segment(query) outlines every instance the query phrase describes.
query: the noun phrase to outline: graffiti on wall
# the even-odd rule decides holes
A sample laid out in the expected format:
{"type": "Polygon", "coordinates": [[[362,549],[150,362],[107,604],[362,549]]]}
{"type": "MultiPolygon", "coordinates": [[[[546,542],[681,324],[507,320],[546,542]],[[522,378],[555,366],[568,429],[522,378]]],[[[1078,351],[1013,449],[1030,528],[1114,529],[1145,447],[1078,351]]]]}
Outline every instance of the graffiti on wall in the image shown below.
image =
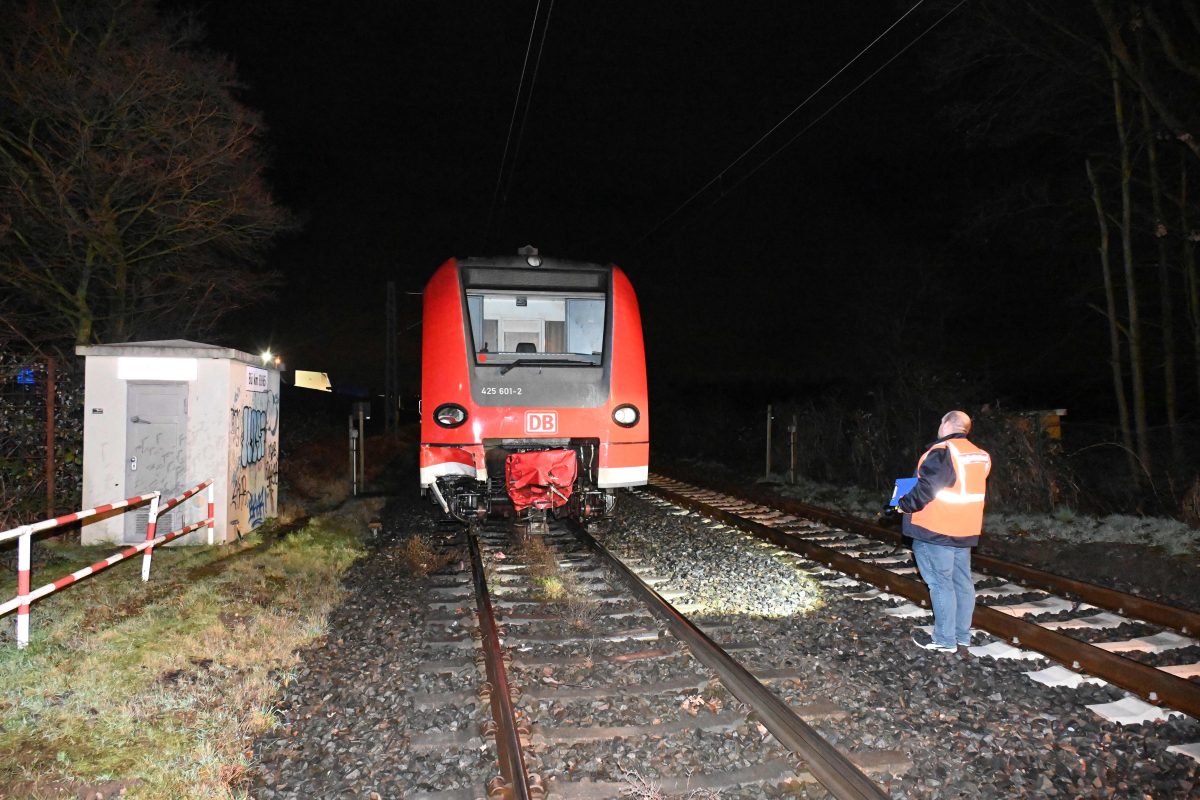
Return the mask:
{"type": "Polygon", "coordinates": [[[268,389],[249,391],[244,385],[234,389],[229,415],[229,526],[238,537],[255,528],[268,518],[277,515],[279,472],[279,393],[268,389]]]}

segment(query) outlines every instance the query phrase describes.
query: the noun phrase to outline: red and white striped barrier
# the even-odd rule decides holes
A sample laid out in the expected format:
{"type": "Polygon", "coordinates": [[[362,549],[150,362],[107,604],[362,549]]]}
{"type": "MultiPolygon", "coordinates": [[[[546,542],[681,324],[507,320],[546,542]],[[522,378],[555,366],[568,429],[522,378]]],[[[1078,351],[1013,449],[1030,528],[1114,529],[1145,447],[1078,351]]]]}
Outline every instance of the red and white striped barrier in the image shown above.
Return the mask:
{"type": "Polygon", "coordinates": [[[102,570],[141,551],[145,551],[142,577],[144,582],[149,579],[150,559],[153,547],[176,539],[207,525],[209,545],[213,543],[214,503],[212,480],[209,479],[162,504],[161,511],[177,505],[203,489],[208,487],[208,518],[172,532],[155,537],[157,515],[160,510],[160,492],[154,492],[20,527],[0,533],[0,542],[18,538],[18,578],[17,597],[0,604],[0,617],[17,610],[16,633],[18,648],[24,648],[28,645],[30,606],[34,601],[102,570]],[[126,548],[114,555],[31,591],[31,542],[33,534],[116,509],[129,509],[142,505],[148,501],[151,505],[147,528],[147,541],[126,548]]]}
{"type": "Polygon", "coordinates": [[[203,489],[207,488],[208,510],[208,544],[213,544],[214,491],[211,478],[191,488],[159,505],[158,498],[152,499],[147,526],[146,542],[142,568],[142,581],[148,581],[150,572],[158,514],[169,509],[193,496],[203,489]]]}

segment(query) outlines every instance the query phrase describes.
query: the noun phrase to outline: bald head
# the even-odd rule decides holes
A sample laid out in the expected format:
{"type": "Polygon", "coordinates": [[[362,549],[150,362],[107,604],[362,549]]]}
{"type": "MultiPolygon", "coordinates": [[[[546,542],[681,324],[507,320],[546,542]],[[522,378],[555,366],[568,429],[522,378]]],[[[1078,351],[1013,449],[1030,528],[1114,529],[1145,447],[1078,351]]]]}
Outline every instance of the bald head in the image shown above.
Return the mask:
{"type": "Polygon", "coordinates": [[[952,410],[943,416],[938,432],[939,438],[947,436],[956,433],[967,434],[970,432],[972,424],[971,418],[964,412],[959,410],[952,410]]]}

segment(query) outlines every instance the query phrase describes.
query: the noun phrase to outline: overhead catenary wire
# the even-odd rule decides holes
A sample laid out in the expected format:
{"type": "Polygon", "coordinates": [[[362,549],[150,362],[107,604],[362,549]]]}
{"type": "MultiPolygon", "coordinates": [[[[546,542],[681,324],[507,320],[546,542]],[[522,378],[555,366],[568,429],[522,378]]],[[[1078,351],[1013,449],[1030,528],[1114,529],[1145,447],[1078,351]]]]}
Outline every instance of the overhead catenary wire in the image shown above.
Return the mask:
{"type": "MultiPolygon", "coordinates": [[[[724,181],[726,173],[738,164],[783,125],[815,98],[836,79],[876,45],[898,25],[923,4],[924,0],[919,0],[889,25],[839,69],[782,118],[764,133],[714,176],[634,242],[633,247],[637,248],[691,204],[701,195],[713,185],[724,181]]],[[[732,187],[723,187],[721,194],[722,198],[732,187]]],[[[828,110],[831,110],[844,101],[844,97],[828,110]]],[[[963,4],[961,3],[945,15],[943,19],[963,4]]],[[[913,40],[901,52],[907,49],[917,40],[913,40]]],[[[732,186],[740,184],[744,176],[732,186]]],[[[788,143],[794,142],[795,136],[788,143]]],[[[917,39],[926,35],[922,33],[917,39]]],[[[777,154],[778,149],[770,158],[777,154]]]]}
{"type": "Polygon", "coordinates": [[[498,224],[502,223],[505,208],[515,171],[532,103],[534,90],[540,70],[540,66],[554,5],[554,0],[550,0],[534,66],[521,123],[513,151],[508,177],[501,195],[500,208],[498,224]]]}
{"type": "MultiPolygon", "coordinates": [[[[515,98],[493,196],[484,233],[485,244],[490,239],[493,224],[498,208],[502,209],[507,197],[507,189],[504,178],[506,169],[510,162],[509,153],[517,118],[521,107],[521,100],[524,93],[525,79],[537,31],[542,0],[537,0],[532,21],[515,98]]],[[[528,116],[529,104],[532,98],[533,86],[536,79],[549,22],[548,13],[531,81],[517,144],[511,162],[515,164],[516,155],[528,116]]],[[[549,11],[553,9],[553,0],[550,0],[549,11]]]]}
{"type": "Polygon", "coordinates": [[[513,132],[520,107],[520,101],[524,86],[525,77],[536,31],[537,22],[542,0],[538,0],[532,22],[513,108],[509,123],[503,152],[484,235],[485,240],[489,237],[492,223],[503,181],[504,173],[513,132]]]}
{"type": "Polygon", "coordinates": [[[961,0],[958,4],[910,41],[900,50],[847,92],[817,117],[773,151],[759,163],[727,187],[723,187],[722,193],[708,204],[704,210],[713,208],[740,184],[747,180],[814,126],[820,122],[867,83],[945,20],[968,0],[961,0]]]}
{"type": "Polygon", "coordinates": [[[802,129],[796,133],[726,189],[726,193],[732,190],[752,176],[805,133],[825,118],[866,84],[938,26],[961,6],[965,4],[966,0],[961,0],[957,4],[910,41],[896,53],[877,68],[802,129]]]}

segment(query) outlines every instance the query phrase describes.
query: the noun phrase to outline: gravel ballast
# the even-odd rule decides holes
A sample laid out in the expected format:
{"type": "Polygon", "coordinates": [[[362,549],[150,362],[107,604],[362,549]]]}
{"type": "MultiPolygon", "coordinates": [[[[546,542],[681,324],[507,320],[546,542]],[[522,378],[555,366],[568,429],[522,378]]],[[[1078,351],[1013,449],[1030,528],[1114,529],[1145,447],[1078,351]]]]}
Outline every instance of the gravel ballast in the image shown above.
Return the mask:
{"type": "MultiPolygon", "coordinates": [[[[902,750],[912,768],[883,780],[895,798],[1187,798],[1200,792],[1197,762],[1165,750],[1169,745],[1200,741],[1200,726],[1188,718],[1124,727],[1104,722],[1083,705],[1120,699],[1125,693],[1113,687],[1047,688],[1021,674],[1049,663],[967,659],[923,651],[909,641],[915,622],[888,617],[882,603],[850,600],[845,589],[822,586],[787,558],[733,530],[626,493],[605,544],[622,557],[636,557],[642,575],[665,579],[658,590],[682,593],[674,601],[722,641],[754,644],[732,652],[755,671],[794,667],[800,677],[771,684],[794,706],[833,703],[842,712],[811,723],[846,751],[902,750]]],[[[244,786],[253,798],[334,797],[418,797],[425,793],[461,789],[468,798],[495,774],[492,749],[476,732],[486,712],[468,701],[479,682],[473,646],[451,604],[430,606],[433,587],[454,587],[455,576],[414,577],[404,571],[398,548],[413,534],[440,535],[432,510],[414,497],[394,501],[386,508],[381,542],[345,577],[350,599],[330,617],[327,640],[306,652],[278,705],[279,725],[255,744],[256,764],[244,786]],[[435,735],[456,743],[437,750],[415,747],[435,735]]],[[[695,731],[651,740],[621,739],[572,747],[573,777],[626,775],[629,787],[687,766],[687,760],[733,770],[760,765],[781,754],[722,688],[644,697],[610,697],[561,703],[540,696],[521,703],[532,712],[579,716],[607,725],[638,724],[646,714],[678,716],[681,705],[693,704],[695,731]],[[730,727],[717,727],[718,716],[735,714],[730,727]],[[718,703],[696,709],[693,694],[718,703]]],[[[514,674],[543,691],[558,685],[592,686],[619,673],[607,658],[631,650],[630,644],[584,639],[529,656],[515,652],[514,674]],[[575,659],[570,670],[554,659],[575,659]]],[[[641,683],[669,680],[681,673],[669,663],[678,644],[669,636],[636,647],[669,651],[664,657],[619,663],[622,681],[641,683]]],[[[806,796],[804,790],[766,785],[750,785],[721,797],[806,796]]],[[[557,629],[554,622],[521,624],[523,636],[536,636],[557,629]]],[[[509,609],[534,615],[547,609],[530,603],[509,609]]]]}

